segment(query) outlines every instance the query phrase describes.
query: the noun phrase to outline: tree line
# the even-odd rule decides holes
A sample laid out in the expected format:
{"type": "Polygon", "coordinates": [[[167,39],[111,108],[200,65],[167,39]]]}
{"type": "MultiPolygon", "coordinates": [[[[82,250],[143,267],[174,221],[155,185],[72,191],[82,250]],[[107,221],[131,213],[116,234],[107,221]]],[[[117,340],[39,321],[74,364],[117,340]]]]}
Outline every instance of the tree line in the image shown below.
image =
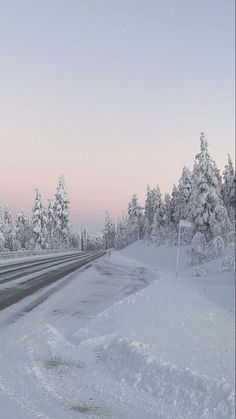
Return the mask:
{"type": "Polygon", "coordinates": [[[222,175],[215,162],[209,153],[207,140],[203,132],[200,137],[200,150],[195,159],[192,171],[184,165],[178,184],[173,186],[172,193],[162,196],[159,186],[153,188],[147,186],[145,206],[139,204],[138,197],[135,193],[128,205],[127,213],[118,219],[115,225],[109,212],[105,212],[104,241],[106,248],[113,247],[119,250],[140,238],[158,245],[163,243],[176,244],[177,240],[179,223],[180,220],[190,220],[193,224],[193,231],[184,230],[181,240],[189,243],[191,239],[196,248],[212,248],[213,253],[233,239],[235,227],[235,172],[230,154],[222,175]]]}
{"type": "Polygon", "coordinates": [[[8,206],[0,207],[0,251],[36,250],[59,249],[63,249],[74,248],[84,250],[91,250],[103,247],[103,241],[102,234],[90,234],[85,226],[81,233],[73,227],[70,218],[70,205],[63,175],[61,174],[54,198],[54,200],[50,200],[46,209],[43,204],[40,192],[36,189],[31,218],[22,209],[14,221],[8,206]]]}
{"type": "Polygon", "coordinates": [[[216,253],[221,251],[227,243],[234,240],[235,222],[235,172],[232,160],[230,156],[222,174],[208,152],[208,143],[203,132],[200,136],[200,150],[195,159],[192,171],[184,166],[178,184],[173,186],[171,194],[166,193],[163,198],[159,186],[153,187],[147,186],[146,199],[143,207],[139,202],[137,194],[133,195],[128,205],[127,212],[115,222],[106,210],[104,230],[100,233],[90,234],[86,227],[81,231],[73,227],[70,220],[70,205],[63,175],[60,176],[54,199],[49,201],[47,208],[43,205],[41,195],[36,188],[35,197],[31,217],[22,210],[14,221],[8,206],[0,207],[0,251],[61,249],[74,248],[85,250],[90,250],[103,248],[107,249],[113,247],[119,250],[137,240],[143,240],[159,245],[164,243],[177,244],[179,220],[188,220],[192,222],[194,227],[192,231],[184,230],[181,241],[188,243],[192,240],[192,246],[196,254],[196,260],[200,260],[205,257],[206,248],[216,253]]]}

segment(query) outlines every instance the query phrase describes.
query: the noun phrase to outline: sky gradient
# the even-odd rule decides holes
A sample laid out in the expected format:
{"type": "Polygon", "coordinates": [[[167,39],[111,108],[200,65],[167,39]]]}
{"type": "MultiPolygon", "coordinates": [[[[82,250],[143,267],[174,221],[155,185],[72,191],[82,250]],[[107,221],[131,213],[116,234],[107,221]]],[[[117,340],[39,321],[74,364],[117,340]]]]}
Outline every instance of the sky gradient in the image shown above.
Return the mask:
{"type": "Polygon", "coordinates": [[[0,205],[8,204],[15,214],[23,207],[27,213],[31,212],[35,187],[39,188],[46,205],[48,198],[53,198],[60,173],[64,174],[70,198],[72,218],[75,223],[86,223],[93,231],[102,228],[105,209],[109,209],[115,218],[125,210],[132,194],[137,192],[143,204],[147,184],[160,186],[162,192],[170,192],[173,182],[178,182],[183,164],[192,167],[195,154],[199,151],[199,132],[205,131],[210,144],[210,152],[221,170],[227,159],[227,152],[234,156],[234,0],[78,0],[0,1],[0,205]]]}

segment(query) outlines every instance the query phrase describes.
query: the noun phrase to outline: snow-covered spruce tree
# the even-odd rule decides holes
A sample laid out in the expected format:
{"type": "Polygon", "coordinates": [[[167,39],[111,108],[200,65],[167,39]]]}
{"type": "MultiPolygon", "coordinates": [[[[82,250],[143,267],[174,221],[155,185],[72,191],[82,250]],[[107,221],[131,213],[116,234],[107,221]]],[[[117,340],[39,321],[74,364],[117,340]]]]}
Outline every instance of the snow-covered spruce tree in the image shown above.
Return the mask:
{"type": "Polygon", "coordinates": [[[94,250],[93,243],[93,234],[90,233],[89,230],[87,230],[86,235],[86,250],[94,250]]]}
{"type": "Polygon", "coordinates": [[[31,222],[30,217],[25,214],[23,210],[21,210],[21,212],[17,215],[15,225],[15,250],[21,249],[25,250],[29,250],[31,246],[32,230],[32,226],[31,222]]]}
{"type": "Polygon", "coordinates": [[[46,210],[44,209],[39,191],[36,188],[35,193],[35,202],[33,207],[32,226],[33,231],[32,232],[32,240],[33,248],[37,250],[46,249],[47,247],[47,223],[46,210]]]}
{"type": "Polygon", "coordinates": [[[220,236],[224,241],[226,243],[229,232],[232,230],[232,225],[229,219],[227,210],[225,206],[221,205],[216,207],[210,217],[210,230],[213,237],[215,237],[220,236]]]}
{"type": "Polygon", "coordinates": [[[154,220],[152,225],[151,236],[151,241],[157,245],[159,245],[162,243],[163,243],[165,237],[164,234],[164,228],[159,222],[159,217],[157,212],[154,217],[154,220]]]}
{"type": "Polygon", "coordinates": [[[189,216],[189,202],[192,190],[192,175],[190,169],[188,169],[185,165],[183,168],[182,174],[179,181],[178,187],[178,191],[176,195],[174,213],[173,217],[174,217],[175,224],[178,226],[180,220],[188,220],[189,216]]]}
{"type": "Polygon", "coordinates": [[[54,204],[50,199],[49,202],[47,209],[47,239],[48,247],[51,249],[55,248],[54,247],[55,238],[54,237],[55,225],[56,223],[54,211],[55,210],[54,205],[54,204]]]}
{"type": "Polygon", "coordinates": [[[3,210],[3,214],[4,232],[4,246],[7,250],[12,251],[14,250],[14,236],[15,234],[14,229],[11,212],[7,206],[5,206],[3,210]]]}
{"type": "Polygon", "coordinates": [[[222,205],[221,188],[221,178],[215,162],[208,153],[208,143],[203,132],[201,133],[200,140],[200,151],[196,156],[192,177],[192,191],[189,202],[189,213],[191,218],[194,223],[196,232],[202,232],[205,236],[208,242],[212,237],[212,232],[210,226],[210,219],[216,207],[222,205]]]}
{"type": "Polygon", "coordinates": [[[106,211],[105,216],[105,222],[103,234],[104,245],[105,249],[108,249],[114,247],[115,239],[115,225],[109,212],[110,211],[106,211]]]}
{"type": "Polygon", "coordinates": [[[177,230],[177,226],[175,225],[174,218],[174,212],[175,196],[176,198],[175,193],[177,194],[177,189],[175,185],[173,187],[172,193],[171,195],[167,194],[165,195],[163,203],[164,213],[164,223],[165,237],[165,241],[170,244],[175,244],[177,241],[178,234],[177,230]]]}
{"type": "Polygon", "coordinates": [[[164,221],[164,233],[165,241],[167,242],[171,242],[170,238],[170,234],[173,229],[172,217],[171,208],[171,198],[169,193],[165,194],[163,202],[164,221]]]}
{"type": "Polygon", "coordinates": [[[203,233],[199,232],[197,232],[194,236],[192,240],[191,249],[191,264],[194,265],[202,263],[206,258],[206,241],[205,236],[203,233]]]}
{"type": "Polygon", "coordinates": [[[227,272],[234,271],[235,273],[235,257],[233,257],[229,255],[225,257],[222,262],[222,266],[221,271],[223,272],[227,272]]]}
{"type": "Polygon", "coordinates": [[[70,230],[69,243],[70,247],[76,249],[80,251],[82,250],[81,247],[81,235],[80,228],[74,229],[76,228],[74,228],[70,230]]]}
{"type": "Polygon", "coordinates": [[[84,251],[88,250],[88,230],[86,226],[85,225],[81,233],[81,250],[84,251]]]}
{"type": "MultiPolygon", "coordinates": [[[[175,192],[175,197],[173,211],[173,216],[174,224],[177,231],[179,227],[179,220],[189,220],[189,204],[190,198],[192,191],[192,175],[190,169],[184,166],[182,172],[178,185],[175,192]]],[[[181,236],[181,241],[187,243],[191,242],[192,236],[192,231],[188,229],[183,230],[181,236]]]]}
{"type": "Polygon", "coordinates": [[[171,215],[171,221],[177,229],[177,224],[175,222],[175,209],[177,205],[178,197],[178,189],[176,185],[174,183],[173,185],[171,195],[171,203],[170,207],[171,215]]]}
{"type": "Polygon", "coordinates": [[[164,217],[164,225],[167,227],[169,227],[171,223],[172,219],[171,218],[171,199],[170,194],[166,193],[164,197],[163,205],[164,217]]]}
{"type": "Polygon", "coordinates": [[[129,243],[131,243],[135,241],[143,238],[144,234],[144,223],[143,208],[139,205],[138,200],[138,198],[136,194],[134,194],[131,200],[128,204],[128,239],[129,243]]]}
{"type": "Polygon", "coordinates": [[[4,249],[5,241],[5,225],[3,215],[3,209],[4,208],[0,207],[0,251],[6,250],[4,249]]]}
{"type": "Polygon", "coordinates": [[[224,203],[226,207],[228,214],[231,223],[235,224],[235,208],[236,202],[235,198],[236,178],[235,172],[232,160],[229,154],[228,157],[228,162],[225,167],[223,173],[222,195],[224,203]]]}
{"type": "Polygon", "coordinates": [[[161,193],[159,188],[157,185],[156,190],[156,208],[154,216],[154,219],[151,228],[151,240],[158,245],[162,243],[164,239],[164,207],[163,205],[161,193]]]}
{"type": "Polygon", "coordinates": [[[128,235],[127,217],[124,217],[123,215],[123,219],[119,219],[118,217],[116,232],[115,239],[115,249],[119,250],[127,246],[128,242],[127,233],[128,235]]]}
{"type": "Polygon", "coordinates": [[[63,174],[59,177],[59,182],[55,196],[54,205],[54,221],[55,219],[54,228],[54,236],[56,244],[56,247],[65,248],[69,246],[70,222],[69,217],[70,213],[69,206],[69,202],[63,174]]]}
{"type": "Polygon", "coordinates": [[[115,238],[114,245],[115,249],[118,250],[122,249],[122,222],[120,218],[118,217],[117,223],[116,226],[115,238]]]}
{"type": "Polygon", "coordinates": [[[222,255],[225,248],[225,243],[221,236],[216,236],[207,244],[206,249],[206,258],[210,260],[218,257],[222,255]]]}
{"type": "Polygon", "coordinates": [[[144,213],[145,220],[144,225],[144,235],[145,239],[149,240],[151,235],[151,233],[152,225],[154,221],[154,217],[157,211],[158,203],[158,195],[157,190],[156,188],[152,189],[151,189],[149,185],[147,187],[147,191],[145,204],[144,213]]]}
{"type": "Polygon", "coordinates": [[[99,233],[94,233],[96,234],[89,234],[88,237],[87,249],[90,250],[102,250],[100,249],[104,248],[104,244],[103,235],[99,233]]]}

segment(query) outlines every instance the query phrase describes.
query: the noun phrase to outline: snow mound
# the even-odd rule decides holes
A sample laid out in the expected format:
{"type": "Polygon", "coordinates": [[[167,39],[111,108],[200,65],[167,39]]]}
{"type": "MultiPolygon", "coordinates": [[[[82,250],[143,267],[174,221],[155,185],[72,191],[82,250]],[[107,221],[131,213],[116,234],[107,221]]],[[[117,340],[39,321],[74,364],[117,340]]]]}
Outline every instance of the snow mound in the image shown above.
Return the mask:
{"type": "MultiPolygon", "coordinates": [[[[146,243],[141,240],[133,243],[125,248],[118,253],[123,256],[130,259],[138,261],[140,263],[146,264],[153,267],[157,267],[162,270],[169,271],[175,271],[176,267],[176,261],[177,247],[175,246],[164,245],[156,246],[154,244],[146,243]]],[[[179,267],[181,270],[188,266],[190,262],[190,257],[188,253],[191,247],[187,245],[182,245],[180,248],[180,265],[179,267]]]]}
{"type": "Polygon", "coordinates": [[[231,388],[223,381],[216,381],[204,376],[200,376],[194,373],[189,368],[181,369],[175,366],[149,356],[146,346],[140,343],[127,340],[115,335],[109,335],[98,338],[92,338],[82,342],[80,348],[85,354],[87,361],[94,357],[95,365],[93,367],[99,366],[109,374],[114,379],[122,385],[127,385],[139,392],[146,392],[153,400],[158,413],[158,418],[173,419],[179,418],[192,419],[234,419],[234,398],[231,388]]]}

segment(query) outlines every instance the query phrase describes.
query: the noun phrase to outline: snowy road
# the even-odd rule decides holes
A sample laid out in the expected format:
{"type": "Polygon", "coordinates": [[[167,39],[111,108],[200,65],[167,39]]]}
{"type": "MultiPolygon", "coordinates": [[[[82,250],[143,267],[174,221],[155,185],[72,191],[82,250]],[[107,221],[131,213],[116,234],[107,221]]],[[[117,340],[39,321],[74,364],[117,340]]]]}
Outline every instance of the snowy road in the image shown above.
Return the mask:
{"type": "MultiPolygon", "coordinates": [[[[188,282],[183,277],[177,281],[171,272],[160,271],[158,267],[166,259],[169,268],[169,257],[176,249],[153,249],[153,263],[145,264],[126,257],[131,255],[144,259],[146,247],[139,243],[124,251],[125,255],[113,253],[110,260],[105,256],[90,264],[90,269],[81,269],[0,311],[0,419],[7,419],[171,419],[234,419],[234,377],[233,371],[234,357],[234,318],[228,305],[223,307],[221,300],[204,298],[192,282],[188,274],[188,282]]],[[[227,275],[219,281],[224,281],[232,292],[233,284],[227,275]]],[[[212,286],[219,288],[221,283],[211,282],[212,286]]],[[[152,250],[149,245],[147,252],[150,257],[152,250]]]]}
{"type": "Polygon", "coordinates": [[[36,258],[29,260],[4,264],[0,266],[0,310],[1,310],[9,306],[34,293],[43,287],[48,286],[74,271],[84,265],[91,262],[104,254],[104,252],[81,252],[79,253],[62,255],[58,256],[48,256],[40,259],[36,258]]]}
{"type": "MultiPolygon", "coordinates": [[[[39,290],[35,293],[2,310],[0,316],[0,419],[25,419],[29,418],[56,419],[121,417],[114,412],[108,415],[104,401],[92,400],[93,396],[89,389],[88,394],[84,385],[84,379],[80,381],[80,373],[83,366],[71,358],[71,349],[76,350],[77,346],[73,342],[73,336],[79,327],[85,326],[92,318],[117,301],[136,292],[150,284],[157,277],[144,268],[140,267],[121,266],[108,261],[107,256],[93,263],[92,269],[74,272],[57,282],[39,290]],[[78,380],[73,390],[70,385],[69,394],[57,389],[59,383],[66,387],[63,376],[64,372],[69,373],[72,379],[78,380]],[[69,358],[61,361],[57,357],[53,352],[60,348],[64,354],[68,353],[69,358]],[[55,383],[51,384],[51,379],[47,377],[48,372],[56,373],[55,383]],[[87,402],[83,403],[84,397],[87,402]]],[[[19,282],[18,287],[24,286],[25,278],[18,277],[11,281],[3,283],[2,286],[8,286],[12,283],[19,282]]],[[[86,256],[87,261],[98,257],[98,253],[86,256]]],[[[0,281],[5,280],[6,270],[1,270],[0,281]]],[[[29,264],[26,269],[35,269],[34,264],[29,264]]],[[[42,263],[38,274],[42,275],[42,266],[47,269],[42,263]]],[[[64,271],[64,261],[59,270],[64,271]]],[[[74,264],[73,259],[66,268],[74,264]]],[[[30,272],[31,281],[34,274],[30,272]]],[[[55,270],[58,276],[58,266],[55,270]]],[[[76,261],[79,265],[82,260],[76,261]]],[[[22,272],[25,267],[22,263],[22,272]]],[[[18,288],[13,286],[13,291],[18,288]]],[[[11,291],[6,289],[4,293],[11,291]]]]}

